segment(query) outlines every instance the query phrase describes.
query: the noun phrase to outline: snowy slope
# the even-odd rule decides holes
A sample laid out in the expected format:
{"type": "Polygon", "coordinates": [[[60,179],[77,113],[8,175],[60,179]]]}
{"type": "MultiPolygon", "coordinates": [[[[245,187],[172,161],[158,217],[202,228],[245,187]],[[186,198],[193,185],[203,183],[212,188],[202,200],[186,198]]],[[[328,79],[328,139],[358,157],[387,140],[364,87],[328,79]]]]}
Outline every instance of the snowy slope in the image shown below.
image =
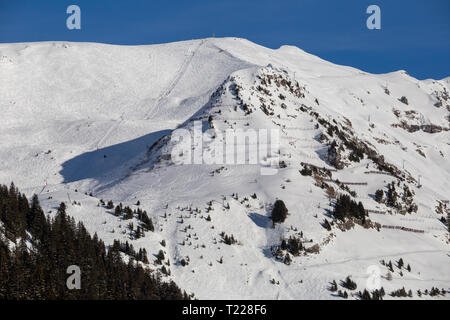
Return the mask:
{"type": "Polygon", "coordinates": [[[387,293],[404,287],[412,290],[450,287],[448,232],[435,209],[439,201],[450,199],[450,99],[450,79],[418,81],[403,71],[380,75],[370,74],[350,67],[334,65],[294,47],[284,46],[277,50],[262,47],[243,39],[225,38],[196,40],[160,45],[129,47],[82,43],[36,43],[0,45],[0,105],[3,125],[0,129],[0,183],[14,182],[29,194],[38,193],[45,208],[53,213],[59,203],[77,201],[82,205],[69,206],[68,212],[109,243],[114,239],[127,240],[155,255],[162,248],[170,261],[171,277],[183,288],[201,298],[281,299],[336,298],[328,289],[330,280],[339,282],[349,275],[358,283],[358,290],[365,290],[368,266],[379,266],[382,277],[381,282],[387,293]],[[177,165],[169,155],[175,145],[170,136],[175,128],[192,129],[196,120],[203,120],[204,127],[214,129],[217,135],[204,143],[204,149],[213,149],[225,129],[276,129],[280,134],[280,146],[258,164],[207,164],[177,165]],[[341,193],[356,192],[354,199],[363,203],[366,209],[382,211],[387,214],[368,213],[370,220],[383,226],[397,226],[424,231],[417,233],[396,229],[355,227],[344,232],[334,225],[330,232],[321,225],[334,204],[323,187],[323,182],[341,193]],[[139,200],[141,207],[148,211],[156,226],[155,232],[147,232],[145,237],[133,240],[124,222],[98,203],[100,198],[132,206],[139,200]],[[375,201],[372,195],[392,181],[412,190],[416,212],[404,214],[375,201]],[[320,253],[304,252],[287,265],[273,256],[273,248],[280,246],[281,238],[300,237],[307,250],[319,246],[320,253]],[[330,126],[385,163],[394,170],[397,176],[369,173],[381,171],[379,167],[366,153],[358,163],[348,160],[350,151],[336,131],[329,133],[330,126]],[[331,179],[343,182],[362,182],[366,185],[348,185],[348,190],[339,189],[337,183],[299,174],[304,162],[333,170],[331,179]],[[271,206],[276,199],[282,199],[289,210],[288,219],[274,228],[269,218],[271,206]],[[412,267],[411,273],[394,267],[393,281],[385,279],[387,269],[379,260],[396,262],[400,257],[412,267]],[[332,140],[343,146],[337,172],[327,157],[327,151],[332,140]],[[272,158],[277,160],[277,174],[261,176],[261,168],[272,158]],[[238,244],[223,244],[221,232],[236,237],[238,244]]]}

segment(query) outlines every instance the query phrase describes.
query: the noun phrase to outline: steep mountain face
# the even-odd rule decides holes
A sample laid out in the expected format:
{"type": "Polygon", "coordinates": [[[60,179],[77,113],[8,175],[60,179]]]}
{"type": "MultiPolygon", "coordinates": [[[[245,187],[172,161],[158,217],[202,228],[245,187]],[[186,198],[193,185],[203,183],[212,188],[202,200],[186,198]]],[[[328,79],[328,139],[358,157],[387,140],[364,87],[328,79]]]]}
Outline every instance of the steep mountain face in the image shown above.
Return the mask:
{"type": "Polygon", "coordinates": [[[241,39],[226,38],[197,40],[163,45],[131,47],[67,43],[44,43],[0,45],[0,106],[5,119],[0,142],[2,163],[0,178],[6,183],[13,180],[30,194],[37,193],[44,207],[53,214],[60,201],[77,204],[68,207],[67,213],[84,222],[89,232],[96,232],[107,244],[118,238],[156,255],[161,248],[165,254],[165,261],[149,262],[150,269],[162,271],[182,288],[201,298],[248,298],[261,299],[336,298],[336,292],[330,292],[330,282],[343,280],[351,274],[358,290],[338,289],[352,292],[375,289],[369,284],[374,270],[387,294],[403,287],[414,292],[435,287],[447,289],[450,282],[448,271],[449,236],[446,222],[450,183],[450,79],[418,81],[403,71],[379,75],[329,63],[293,47],[271,50],[241,39]],[[129,223],[138,224],[137,217],[115,216],[112,210],[98,204],[100,199],[147,210],[156,229],[138,238],[129,223]],[[280,198],[289,210],[286,220],[274,225],[270,219],[273,203],[280,198]],[[401,257],[406,266],[400,269],[396,263],[401,257]]]}

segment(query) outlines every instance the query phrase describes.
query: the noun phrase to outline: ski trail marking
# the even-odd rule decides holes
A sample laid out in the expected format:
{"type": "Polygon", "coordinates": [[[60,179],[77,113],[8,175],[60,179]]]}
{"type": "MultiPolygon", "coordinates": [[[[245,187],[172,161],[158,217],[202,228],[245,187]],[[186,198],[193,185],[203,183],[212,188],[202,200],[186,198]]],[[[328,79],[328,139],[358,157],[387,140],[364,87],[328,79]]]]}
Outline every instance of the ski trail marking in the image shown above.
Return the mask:
{"type": "Polygon", "coordinates": [[[161,106],[163,100],[168,97],[179,81],[185,73],[188,67],[192,61],[196,53],[200,48],[207,40],[201,40],[200,42],[194,50],[189,49],[188,54],[186,58],[176,73],[175,76],[166,88],[162,92],[158,97],[155,104],[153,109],[146,114],[145,119],[148,120],[152,117],[157,114],[161,106]]]}

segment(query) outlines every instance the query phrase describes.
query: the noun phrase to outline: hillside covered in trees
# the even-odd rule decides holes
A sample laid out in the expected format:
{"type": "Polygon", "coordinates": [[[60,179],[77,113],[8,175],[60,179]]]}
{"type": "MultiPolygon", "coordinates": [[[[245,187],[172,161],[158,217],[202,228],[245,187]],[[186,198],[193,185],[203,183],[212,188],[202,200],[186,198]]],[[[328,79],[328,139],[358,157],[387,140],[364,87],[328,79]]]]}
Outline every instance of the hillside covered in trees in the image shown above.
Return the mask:
{"type": "Polygon", "coordinates": [[[126,264],[121,257],[120,248],[116,243],[109,248],[95,235],[91,237],[82,223],[77,223],[65,213],[65,204],[62,202],[54,219],[47,218],[40,206],[37,195],[33,196],[31,203],[12,183],[9,188],[5,186],[0,186],[0,299],[188,299],[187,295],[181,291],[174,282],[165,282],[142,267],[131,258],[126,264]],[[73,264],[81,269],[81,282],[80,289],[67,289],[66,282],[68,277],[67,268],[73,264]]]}

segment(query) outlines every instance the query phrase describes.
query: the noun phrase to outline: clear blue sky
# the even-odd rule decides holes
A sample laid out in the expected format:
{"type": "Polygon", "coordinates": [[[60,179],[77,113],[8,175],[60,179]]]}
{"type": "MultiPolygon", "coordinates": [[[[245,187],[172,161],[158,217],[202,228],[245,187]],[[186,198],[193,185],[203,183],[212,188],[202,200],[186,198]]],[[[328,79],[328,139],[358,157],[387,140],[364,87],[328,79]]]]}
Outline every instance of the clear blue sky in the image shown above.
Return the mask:
{"type": "Polygon", "coordinates": [[[385,0],[381,1],[351,0],[151,0],[0,0],[0,42],[19,42],[55,40],[97,42],[117,44],[150,44],[209,37],[214,33],[218,37],[232,36],[245,38],[271,48],[277,48],[284,44],[294,45],[333,62],[353,66],[369,72],[380,73],[403,69],[419,79],[430,78],[439,79],[450,75],[450,0],[385,0]],[[66,9],[71,3],[81,7],[81,30],[67,30],[66,25],[66,9]],[[376,3],[381,9],[381,30],[367,30],[366,25],[366,7],[376,3]]]}

